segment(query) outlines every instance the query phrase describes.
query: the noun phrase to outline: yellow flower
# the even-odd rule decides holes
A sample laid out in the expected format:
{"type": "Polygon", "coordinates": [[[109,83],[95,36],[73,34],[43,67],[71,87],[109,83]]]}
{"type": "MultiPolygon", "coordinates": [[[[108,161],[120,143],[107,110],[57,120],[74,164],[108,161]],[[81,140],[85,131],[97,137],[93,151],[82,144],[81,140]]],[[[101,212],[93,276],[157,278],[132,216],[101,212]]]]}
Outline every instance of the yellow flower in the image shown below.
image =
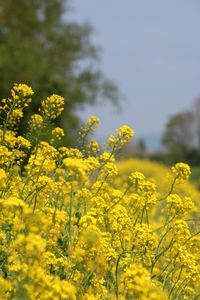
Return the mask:
{"type": "Polygon", "coordinates": [[[132,173],[129,177],[130,183],[135,187],[136,191],[139,190],[143,190],[145,185],[145,178],[144,174],[143,174],[139,172],[136,172],[132,173]]]}
{"type": "Polygon", "coordinates": [[[61,128],[57,127],[52,130],[52,135],[58,140],[60,140],[64,137],[65,133],[64,135],[64,130],[61,128]]]}
{"type": "Polygon", "coordinates": [[[5,186],[6,174],[6,173],[1,167],[0,169],[0,190],[5,186]]]}
{"type": "Polygon", "coordinates": [[[18,134],[16,126],[21,119],[33,93],[31,89],[25,85],[15,85],[11,92],[11,98],[3,99],[0,111],[3,125],[0,129],[0,299],[45,299],[64,299],[68,300],[83,299],[118,299],[122,300],[131,299],[152,300],[163,299],[196,299],[200,293],[200,229],[198,215],[200,194],[191,183],[185,182],[190,176],[190,167],[183,163],[178,163],[172,168],[173,180],[169,180],[168,171],[165,167],[148,161],[137,159],[116,160],[116,152],[129,142],[134,134],[131,128],[123,126],[112,136],[102,149],[95,140],[88,141],[88,136],[99,126],[99,118],[92,116],[82,128],[82,143],[79,148],[56,147],[64,134],[63,129],[58,127],[54,128],[53,120],[60,114],[64,106],[64,99],[57,95],[53,95],[42,101],[40,113],[32,116],[29,125],[27,138],[18,134]],[[48,124],[53,128],[50,140],[44,134],[48,124]],[[185,183],[178,186],[179,182],[185,183]]]}
{"type": "Polygon", "coordinates": [[[188,212],[194,208],[194,205],[190,197],[180,197],[180,196],[176,194],[172,194],[167,197],[167,208],[170,213],[178,215],[182,215],[188,212]]]}
{"type": "Polygon", "coordinates": [[[85,140],[88,134],[94,132],[99,126],[99,118],[95,116],[91,116],[84,124],[81,129],[80,135],[84,142],[85,142],[85,140]]]}
{"type": "Polygon", "coordinates": [[[29,120],[29,125],[31,129],[36,130],[40,129],[43,123],[43,118],[42,116],[38,114],[34,114],[33,116],[32,114],[30,121],[29,120]]]}
{"type": "Polygon", "coordinates": [[[16,95],[17,94],[20,98],[20,96],[23,97],[23,98],[32,96],[34,93],[32,89],[32,88],[25,84],[15,84],[12,91],[13,91],[14,95],[16,95]]]}
{"type": "Polygon", "coordinates": [[[52,96],[48,97],[41,102],[41,106],[40,110],[44,118],[50,119],[54,119],[58,117],[62,112],[64,109],[64,98],[58,95],[54,94],[52,96]]]}
{"type": "Polygon", "coordinates": [[[117,135],[116,137],[112,135],[110,136],[108,140],[108,144],[113,148],[116,149],[120,148],[125,145],[128,144],[134,135],[134,133],[132,129],[129,126],[125,125],[121,127],[119,128],[121,129],[116,129],[116,133],[117,135]]]}
{"type": "Polygon", "coordinates": [[[188,180],[189,177],[191,173],[189,165],[184,163],[176,163],[175,166],[174,166],[171,168],[172,172],[176,178],[180,181],[188,180]]]}

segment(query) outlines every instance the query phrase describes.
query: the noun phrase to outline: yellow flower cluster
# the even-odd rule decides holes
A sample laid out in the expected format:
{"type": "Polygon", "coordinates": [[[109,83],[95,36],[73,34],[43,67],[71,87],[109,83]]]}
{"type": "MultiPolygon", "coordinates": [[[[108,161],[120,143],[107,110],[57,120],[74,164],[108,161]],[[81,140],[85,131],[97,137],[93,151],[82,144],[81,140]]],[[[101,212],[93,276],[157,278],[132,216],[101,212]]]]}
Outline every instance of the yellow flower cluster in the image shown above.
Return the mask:
{"type": "Polygon", "coordinates": [[[40,111],[42,115],[43,115],[45,119],[54,119],[58,117],[61,114],[64,109],[64,98],[58,95],[54,94],[52,96],[48,97],[41,102],[41,106],[40,111]]]}
{"type": "Polygon", "coordinates": [[[99,118],[98,118],[95,116],[90,116],[90,117],[85,123],[82,127],[80,133],[80,137],[82,141],[82,150],[86,147],[85,145],[89,134],[93,133],[99,126],[99,118]]]}
{"type": "Polygon", "coordinates": [[[99,125],[99,118],[98,118],[95,116],[89,116],[91,117],[87,120],[82,128],[82,137],[86,137],[84,136],[87,135],[87,134],[92,132],[96,130],[94,129],[97,129],[99,125]]]}
{"type": "Polygon", "coordinates": [[[15,84],[12,90],[11,89],[11,93],[13,97],[14,98],[20,100],[20,96],[22,98],[27,98],[33,95],[33,91],[31,87],[30,87],[25,84],[15,84]]]}
{"type": "Polygon", "coordinates": [[[181,182],[183,179],[183,181],[188,179],[191,173],[190,169],[188,165],[184,163],[176,163],[175,166],[172,167],[172,173],[174,174],[175,178],[181,182]]]}
{"type": "MultiPolygon", "coordinates": [[[[6,99],[1,100],[1,106],[0,108],[1,118],[4,122],[3,134],[5,134],[6,130],[9,128],[13,130],[13,129],[17,129],[17,125],[18,126],[20,121],[23,116],[23,110],[28,106],[31,101],[31,97],[33,94],[31,87],[30,87],[25,84],[15,84],[12,90],[11,91],[11,97],[6,99]]],[[[3,138],[4,140],[4,135],[3,138]]]]}
{"type": "Polygon", "coordinates": [[[64,136],[65,135],[63,129],[58,127],[57,127],[53,129],[52,132],[53,137],[58,140],[61,140],[64,136]]]}
{"type": "MultiPolygon", "coordinates": [[[[31,133],[39,137],[43,122],[58,116],[63,109],[64,99],[54,94],[42,102],[40,113],[32,116],[29,123],[30,131],[26,138],[19,135],[4,123],[0,129],[0,299],[55,300],[59,299],[70,300],[101,300],[112,299],[165,300],[198,299],[200,292],[200,246],[198,213],[199,207],[199,193],[186,182],[190,173],[189,165],[178,163],[171,170],[171,175],[167,176],[167,171],[161,167],[148,162],[139,161],[136,169],[133,160],[115,163],[115,151],[128,143],[133,135],[133,131],[126,125],[116,131],[117,137],[110,137],[108,143],[101,149],[96,141],[88,141],[88,135],[98,127],[99,119],[92,116],[83,127],[80,135],[83,140],[81,149],[75,148],[57,147],[50,141],[32,138],[31,133]]],[[[19,90],[14,89],[22,98],[30,94],[31,89],[19,84],[19,90]]],[[[52,130],[53,137],[59,140],[65,135],[62,129],[57,127],[52,130]]]]}
{"type": "Polygon", "coordinates": [[[43,118],[42,116],[38,114],[34,114],[33,116],[32,114],[30,121],[29,120],[29,125],[32,130],[36,131],[40,129],[43,123],[43,118]]]}
{"type": "Polygon", "coordinates": [[[184,213],[188,213],[194,206],[194,205],[190,197],[183,197],[183,198],[176,194],[170,194],[167,198],[167,203],[168,203],[167,207],[170,213],[171,213],[171,211],[177,215],[184,215],[184,213]]]}
{"type": "Polygon", "coordinates": [[[125,125],[118,129],[116,131],[117,136],[111,135],[108,140],[108,142],[112,149],[116,150],[129,143],[131,139],[134,135],[134,133],[132,129],[129,126],[125,125]]]}

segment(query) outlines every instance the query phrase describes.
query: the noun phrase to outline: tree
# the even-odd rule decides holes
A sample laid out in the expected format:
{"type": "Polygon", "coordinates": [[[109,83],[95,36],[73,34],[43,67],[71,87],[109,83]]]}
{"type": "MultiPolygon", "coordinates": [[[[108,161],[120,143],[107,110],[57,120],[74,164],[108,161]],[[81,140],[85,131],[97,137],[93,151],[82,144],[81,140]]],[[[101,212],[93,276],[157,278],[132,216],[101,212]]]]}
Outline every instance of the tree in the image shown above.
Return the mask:
{"type": "Polygon", "coordinates": [[[143,140],[142,138],[138,140],[138,145],[137,145],[139,150],[139,154],[140,152],[143,156],[146,152],[147,150],[147,148],[144,138],[143,140]]]}
{"type": "Polygon", "coordinates": [[[193,109],[194,121],[195,127],[196,143],[199,150],[200,150],[200,98],[199,98],[194,102],[193,109]]]}
{"type": "Polygon", "coordinates": [[[80,24],[72,21],[68,19],[70,9],[68,0],[51,0],[47,1],[35,0],[19,0],[15,1],[9,0],[0,0],[0,97],[6,97],[11,85],[16,82],[30,84],[36,92],[31,108],[33,112],[37,111],[39,100],[42,99],[52,93],[56,93],[66,97],[64,117],[58,121],[67,130],[69,142],[70,134],[78,125],[78,119],[75,113],[76,108],[87,103],[94,103],[101,97],[115,101],[118,97],[118,90],[114,83],[104,77],[98,67],[98,59],[99,53],[97,47],[93,45],[91,41],[92,28],[88,23],[80,24]]]}
{"type": "Polygon", "coordinates": [[[187,156],[187,151],[192,148],[193,148],[194,142],[194,129],[193,116],[192,112],[188,111],[180,113],[179,113],[171,117],[168,122],[166,126],[165,131],[163,135],[163,144],[172,152],[178,156],[183,159],[187,156]]]}

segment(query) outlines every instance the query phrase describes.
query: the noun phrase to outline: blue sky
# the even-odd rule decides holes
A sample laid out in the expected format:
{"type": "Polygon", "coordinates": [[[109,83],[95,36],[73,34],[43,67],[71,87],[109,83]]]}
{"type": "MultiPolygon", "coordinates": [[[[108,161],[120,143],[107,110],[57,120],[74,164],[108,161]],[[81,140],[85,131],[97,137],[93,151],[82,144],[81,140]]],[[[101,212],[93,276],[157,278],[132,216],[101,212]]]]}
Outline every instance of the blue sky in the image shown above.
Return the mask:
{"type": "Polygon", "coordinates": [[[95,29],[93,40],[102,47],[101,60],[101,68],[105,74],[117,83],[121,91],[126,97],[126,101],[122,102],[122,112],[118,115],[110,104],[97,107],[89,107],[79,113],[83,119],[87,118],[90,114],[99,116],[101,120],[101,128],[97,136],[104,136],[108,135],[121,125],[126,124],[131,126],[138,137],[150,134],[156,134],[162,131],[170,115],[182,110],[187,109],[200,94],[200,0],[194,0],[127,0],[72,0],[73,9],[72,18],[81,21],[89,20],[95,29]]]}

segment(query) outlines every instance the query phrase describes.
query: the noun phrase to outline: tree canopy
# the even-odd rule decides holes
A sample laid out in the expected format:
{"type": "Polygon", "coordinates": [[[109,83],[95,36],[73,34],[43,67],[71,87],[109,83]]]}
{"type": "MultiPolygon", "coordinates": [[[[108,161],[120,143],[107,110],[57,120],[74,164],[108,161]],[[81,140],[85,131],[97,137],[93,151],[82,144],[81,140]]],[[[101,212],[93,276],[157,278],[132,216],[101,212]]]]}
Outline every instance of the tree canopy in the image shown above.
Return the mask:
{"type": "Polygon", "coordinates": [[[77,107],[88,103],[93,104],[101,97],[114,101],[118,100],[118,90],[115,84],[104,76],[99,68],[98,62],[99,54],[98,47],[92,43],[91,39],[93,30],[90,24],[86,23],[79,23],[71,20],[70,15],[70,4],[68,0],[51,0],[47,1],[35,0],[19,0],[15,1],[9,0],[0,0],[0,97],[6,97],[13,83],[25,83],[31,85],[36,92],[31,108],[34,112],[38,110],[39,100],[53,93],[59,94],[65,97],[65,113],[62,119],[58,121],[67,131],[69,141],[73,131],[78,125],[79,121],[76,115],[75,111],[77,107]]]}
{"type": "Polygon", "coordinates": [[[170,117],[166,125],[163,135],[163,143],[167,148],[168,152],[173,156],[173,161],[180,159],[196,165],[200,163],[200,97],[186,110],[178,113],[170,117]]]}

